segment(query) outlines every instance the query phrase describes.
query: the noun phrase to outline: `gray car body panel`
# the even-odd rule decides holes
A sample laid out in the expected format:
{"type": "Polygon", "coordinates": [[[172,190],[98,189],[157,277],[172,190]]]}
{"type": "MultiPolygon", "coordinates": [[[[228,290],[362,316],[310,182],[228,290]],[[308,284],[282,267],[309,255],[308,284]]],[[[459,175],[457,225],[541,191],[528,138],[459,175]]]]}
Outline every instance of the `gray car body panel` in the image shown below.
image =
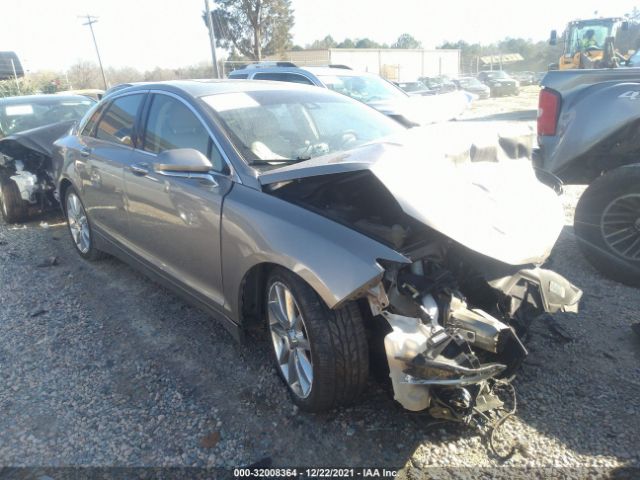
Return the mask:
{"type": "Polygon", "coordinates": [[[264,263],[280,265],[298,274],[312,286],[329,307],[333,308],[377,282],[383,273],[378,258],[405,264],[408,259],[392,249],[358,232],[261,191],[259,172],[241,159],[202,101],[198,97],[202,95],[245,90],[312,88],[272,82],[179,82],[140,85],[125,88],[105,98],[105,102],[136,92],[162,91],[180,97],[195,109],[213,134],[231,169],[228,174],[214,174],[218,187],[200,185],[198,181],[160,177],[151,172],[146,176],[133,179],[126,166],[146,156],[153,163],[153,156],[140,150],[78,135],[94,110],[89,112],[75,131],[57,141],[54,157],[58,193],[69,183],[78,191],[98,235],[97,240],[102,248],[149,273],[155,278],[213,314],[226,320],[225,324],[237,337],[241,320],[241,293],[242,283],[250,269],[264,263]],[[98,149],[99,156],[82,157],[80,151],[87,146],[98,149]],[[130,236],[131,221],[145,227],[135,238],[130,236]],[[116,162],[111,176],[96,172],[97,166],[102,170],[116,162]],[[100,152],[105,147],[113,154],[108,159],[100,152]],[[209,252],[208,261],[201,257],[209,252]],[[349,264],[348,274],[343,268],[349,264]]]}
{"type": "Polygon", "coordinates": [[[278,198],[241,185],[236,185],[225,200],[222,222],[222,268],[225,287],[225,310],[234,320],[239,321],[239,307],[242,281],[251,268],[261,264],[276,264],[293,271],[310,284],[330,308],[336,308],[343,302],[378,282],[384,270],[376,261],[380,259],[402,263],[410,263],[409,259],[386,246],[347,227],[278,198]]]}
{"type": "MultiPolygon", "coordinates": [[[[626,127],[640,121],[640,94],[633,98],[624,95],[630,92],[640,92],[640,68],[620,68],[614,69],[551,71],[546,74],[541,84],[545,88],[556,92],[562,96],[556,134],[552,136],[538,136],[538,142],[540,146],[538,166],[555,174],[571,184],[577,176],[572,170],[586,169],[585,158],[595,152],[597,147],[612,138],[626,127]]],[[[606,149],[603,154],[611,153],[611,149],[606,149]]],[[[602,162],[607,162],[608,158],[603,158],[602,162]]]]}

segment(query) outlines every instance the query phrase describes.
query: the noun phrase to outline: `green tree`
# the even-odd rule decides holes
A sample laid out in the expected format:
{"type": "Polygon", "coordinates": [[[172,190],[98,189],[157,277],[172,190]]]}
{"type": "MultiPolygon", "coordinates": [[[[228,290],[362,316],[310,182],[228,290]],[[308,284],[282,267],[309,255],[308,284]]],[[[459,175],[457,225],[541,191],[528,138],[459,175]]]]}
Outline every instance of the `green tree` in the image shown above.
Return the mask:
{"type": "MultiPolygon", "coordinates": [[[[290,0],[216,0],[216,8],[211,14],[220,46],[229,49],[235,48],[242,55],[252,60],[261,60],[263,56],[285,51],[291,44],[291,30],[294,24],[294,18],[290,0]]],[[[206,25],[206,14],[202,15],[206,25]]]]}
{"type": "Polygon", "coordinates": [[[333,48],[337,46],[337,42],[329,35],[326,35],[323,40],[315,40],[312,44],[308,45],[307,49],[316,49],[316,50],[333,48]]]}
{"type": "Polygon", "coordinates": [[[421,42],[417,40],[411,35],[406,32],[398,37],[397,41],[391,45],[391,48],[402,49],[417,49],[422,48],[421,42]]]}
{"type": "Polygon", "coordinates": [[[355,42],[355,48],[378,48],[382,47],[376,42],[368,38],[362,38],[364,39],[360,39],[355,42]]]}
{"type": "Polygon", "coordinates": [[[337,45],[337,48],[355,48],[355,44],[353,40],[349,38],[347,38],[337,45]]]}

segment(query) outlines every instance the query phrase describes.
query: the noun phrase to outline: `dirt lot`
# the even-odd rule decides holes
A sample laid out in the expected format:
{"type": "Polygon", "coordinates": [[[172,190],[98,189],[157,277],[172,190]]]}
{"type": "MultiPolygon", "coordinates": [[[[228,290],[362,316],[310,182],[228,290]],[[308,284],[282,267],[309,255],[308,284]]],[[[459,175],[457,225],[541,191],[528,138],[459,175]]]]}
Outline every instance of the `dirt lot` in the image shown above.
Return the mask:
{"type": "MultiPolygon", "coordinates": [[[[603,279],[579,254],[571,226],[572,211],[581,188],[570,188],[564,198],[567,209],[567,224],[551,258],[551,267],[581,287],[585,292],[580,314],[556,316],[566,335],[560,336],[543,323],[535,327],[528,345],[531,352],[515,383],[519,398],[518,414],[504,432],[521,445],[518,453],[504,465],[490,454],[481,436],[463,427],[436,422],[424,415],[407,413],[397,406],[373,378],[360,405],[319,415],[303,414],[293,406],[273,368],[267,343],[254,337],[248,345],[237,345],[221,326],[115,258],[96,263],[84,263],[74,251],[61,217],[53,214],[19,227],[0,225],[0,466],[240,466],[269,458],[275,466],[386,466],[401,470],[408,479],[426,476],[459,477],[491,475],[538,477],[550,475],[607,475],[614,469],[640,465],[637,433],[640,429],[640,339],[631,334],[630,325],[640,321],[640,295],[638,290],[603,279]],[[460,467],[497,468],[492,471],[460,467]],[[549,472],[541,467],[563,468],[549,472]]],[[[536,88],[531,86],[520,97],[483,100],[464,116],[534,123],[536,88]]]]}

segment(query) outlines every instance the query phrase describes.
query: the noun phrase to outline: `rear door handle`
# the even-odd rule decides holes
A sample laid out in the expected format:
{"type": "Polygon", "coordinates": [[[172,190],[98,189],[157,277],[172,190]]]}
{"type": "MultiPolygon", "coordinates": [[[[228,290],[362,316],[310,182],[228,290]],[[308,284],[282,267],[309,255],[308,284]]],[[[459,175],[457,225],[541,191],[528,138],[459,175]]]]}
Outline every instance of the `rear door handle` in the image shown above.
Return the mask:
{"type": "Polygon", "coordinates": [[[92,149],[88,147],[83,147],[80,151],[80,155],[83,157],[89,157],[92,151],[92,149]]]}
{"type": "Polygon", "coordinates": [[[130,168],[131,171],[134,175],[143,176],[147,175],[149,172],[149,165],[146,163],[137,163],[131,165],[130,168]]]}

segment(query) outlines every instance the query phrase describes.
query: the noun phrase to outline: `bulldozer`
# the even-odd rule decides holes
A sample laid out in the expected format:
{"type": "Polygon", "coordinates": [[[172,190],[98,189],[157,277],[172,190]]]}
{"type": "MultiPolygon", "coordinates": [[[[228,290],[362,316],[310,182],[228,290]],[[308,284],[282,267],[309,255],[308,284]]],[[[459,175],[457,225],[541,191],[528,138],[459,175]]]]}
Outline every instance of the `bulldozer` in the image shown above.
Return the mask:
{"type": "MultiPolygon", "coordinates": [[[[629,22],[622,18],[615,17],[596,18],[573,21],[569,22],[562,37],[564,44],[563,53],[558,63],[549,65],[549,70],[585,69],[602,68],[614,68],[627,61],[629,56],[619,52],[615,46],[616,37],[619,31],[629,30],[629,22]]],[[[556,30],[552,30],[549,42],[552,46],[558,44],[558,35],[556,30]]]]}

